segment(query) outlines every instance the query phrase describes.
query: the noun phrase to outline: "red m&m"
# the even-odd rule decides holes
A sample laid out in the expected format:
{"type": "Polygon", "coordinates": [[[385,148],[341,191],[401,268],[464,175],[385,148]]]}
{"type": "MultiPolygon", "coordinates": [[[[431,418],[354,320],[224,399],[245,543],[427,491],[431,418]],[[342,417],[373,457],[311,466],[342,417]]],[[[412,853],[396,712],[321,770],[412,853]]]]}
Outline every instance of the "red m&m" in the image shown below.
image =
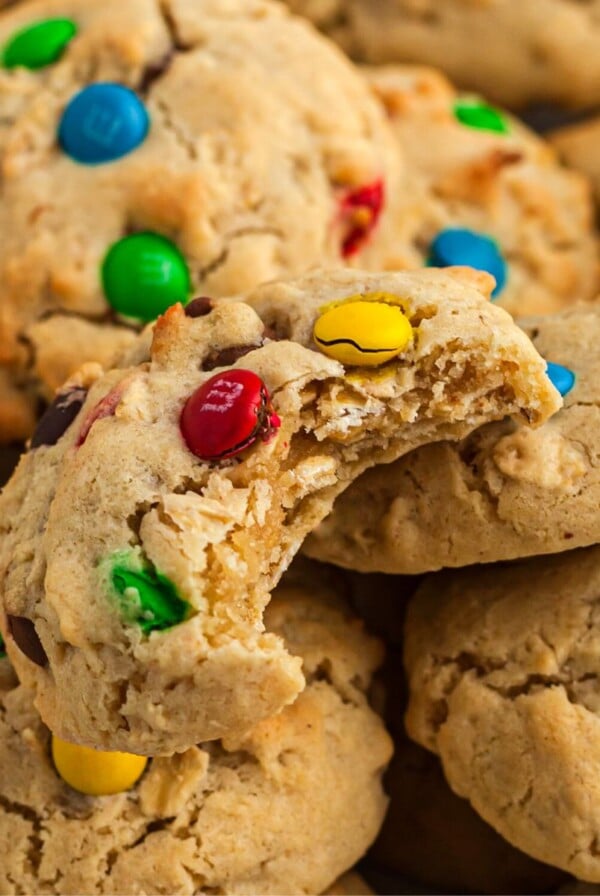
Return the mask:
{"type": "Polygon", "coordinates": [[[234,369],[214,375],[195,391],[186,402],[180,418],[180,426],[183,437],[190,451],[203,460],[214,461],[233,457],[252,445],[258,438],[268,442],[282,423],[274,411],[264,382],[254,372],[243,369],[234,369]]]}

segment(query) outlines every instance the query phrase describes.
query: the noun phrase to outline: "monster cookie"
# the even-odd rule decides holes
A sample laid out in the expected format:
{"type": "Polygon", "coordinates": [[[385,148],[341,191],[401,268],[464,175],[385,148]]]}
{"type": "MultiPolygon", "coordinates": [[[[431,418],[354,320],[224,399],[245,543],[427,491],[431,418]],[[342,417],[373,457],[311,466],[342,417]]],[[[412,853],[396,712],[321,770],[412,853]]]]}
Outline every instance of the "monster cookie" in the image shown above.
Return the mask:
{"type": "MultiPolygon", "coordinates": [[[[89,894],[320,893],[360,858],[376,834],[387,806],[380,778],[391,753],[391,743],[380,718],[370,708],[365,694],[382,655],[381,644],[369,636],[334,594],[313,582],[302,588],[282,588],[266,612],[267,626],[286,640],[291,652],[301,657],[307,686],[294,704],[240,736],[192,747],[183,753],[149,760],[142,777],[117,793],[99,798],[76,789],[61,778],[52,760],[53,740],[32,706],[30,693],[0,676],[0,755],[3,781],[0,802],[0,842],[4,847],[0,872],[0,893],[89,894]]],[[[114,757],[96,753],[96,768],[115,768],[114,757]]],[[[332,893],[369,893],[368,889],[334,889],[332,893]]],[[[80,778],[71,782],[81,789],[80,778]]]]}
{"type": "Polygon", "coordinates": [[[532,101],[543,100],[583,107],[600,103],[600,64],[596,53],[600,34],[600,0],[523,0],[516,8],[514,0],[376,0],[286,0],[292,9],[309,17],[354,56],[368,62],[415,62],[438,66],[465,88],[478,90],[509,106],[520,106],[532,101]]]}
{"type": "Polygon", "coordinates": [[[440,442],[426,446],[393,464],[368,471],[339,498],[330,517],[307,539],[306,553],[353,569],[405,574],[568,550],[600,541],[600,458],[597,451],[600,440],[600,305],[581,306],[557,315],[522,321],[522,326],[549,365],[549,373],[564,398],[564,408],[536,432],[507,420],[486,425],[458,443],[440,442]]]}
{"type": "Polygon", "coordinates": [[[365,70],[369,82],[386,109],[406,165],[403,189],[391,198],[394,220],[386,235],[396,243],[397,267],[463,264],[488,271],[497,279],[493,299],[515,315],[552,313],[580,299],[594,299],[598,286],[598,250],[593,225],[593,206],[588,182],[579,174],[562,168],[550,146],[514,118],[475,97],[457,93],[444,76],[432,69],[402,66],[365,70]]]}
{"type": "MultiPolygon", "coordinates": [[[[446,783],[438,757],[409,740],[405,731],[406,690],[402,664],[401,641],[395,639],[397,645],[386,651],[386,661],[380,675],[384,694],[383,715],[394,742],[394,754],[383,783],[391,801],[383,826],[367,858],[369,866],[394,872],[403,879],[418,883],[423,889],[404,892],[500,894],[552,893],[567,876],[559,870],[538,862],[513,847],[480,818],[466,801],[455,795],[446,783]]],[[[403,624],[409,594],[408,581],[397,576],[372,575],[362,576],[356,574],[349,577],[353,603],[358,604],[361,616],[368,610],[367,624],[384,631],[393,635],[403,624]]]]}
{"type": "Polygon", "coordinates": [[[600,860],[595,842],[600,824],[600,727],[597,680],[600,651],[598,604],[600,592],[600,548],[594,547],[499,567],[493,566],[431,576],[416,594],[407,615],[405,662],[409,677],[411,697],[407,715],[408,734],[440,755],[449,784],[510,842],[531,855],[566,870],[584,880],[600,882],[600,860]]]}
{"type": "Polygon", "coordinates": [[[261,617],[271,590],[310,530],[330,511],[335,496],[369,465],[390,460],[433,439],[460,438],[484,422],[514,414],[538,425],[559,407],[560,398],[547,376],[545,364],[508,314],[488,301],[493,279],[466,269],[374,275],[350,271],[318,272],[297,281],[270,283],[248,297],[264,320],[248,305],[222,299],[213,309],[205,299],[170,309],[141,340],[121,366],[105,374],[91,363],[65,386],[35,431],[30,447],[0,499],[0,626],[19,677],[35,691],[37,708],[57,737],[93,747],[149,754],[179,751],[201,741],[239,734],[292,701],[304,686],[300,662],[273,633],[265,633],[261,617]],[[388,333],[388,314],[393,314],[397,326],[388,333]]]}
{"type": "Polygon", "coordinates": [[[551,141],[564,161],[573,168],[582,172],[590,178],[595,192],[596,202],[600,205],[600,118],[593,118],[576,125],[572,125],[558,130],[551,135],[551,141]]]}
{"type": "Polygon", "coordinates": [[[31,0],[0,15],[0,42],[4,49],[0,71],[2,202],[0,210],[0,442],[25,437],[32,431],[39,398],[49,401],[60,384],[85,360],[109,365],[141,326],[177,302],[185,304],[194,292],[222,295],[238,293],[277,276],[300,273],[315,264],[363,261],[367,266],[386,267],[385,253],[367,245],[385,223],[386,196],[396,194],[401,161],[383,112],[358,73],[330,43],[278,5],[264,0],[31,0]]]}

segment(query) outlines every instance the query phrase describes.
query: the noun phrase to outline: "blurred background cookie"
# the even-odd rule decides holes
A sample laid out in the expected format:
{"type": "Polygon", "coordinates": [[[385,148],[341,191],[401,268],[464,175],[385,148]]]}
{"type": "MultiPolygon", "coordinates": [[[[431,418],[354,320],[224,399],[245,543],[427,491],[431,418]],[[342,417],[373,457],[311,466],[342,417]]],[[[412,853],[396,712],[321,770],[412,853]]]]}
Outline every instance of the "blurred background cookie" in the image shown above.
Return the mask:
{"type": "Polygon", "coordinates": [[[574,125],[557,130],[550,135],[551,141],[564,161],[575,170],[579,170],[589,177],[594,188],[596,203],[600,206],[600,118],[595,117],[574,125]]]}
{"type": "Polygon", "coordinates": [[[461,264],[488,271],[497,280],[492,299],[518,316],[553,313],[579,300],[594,299],[600,286],[598,247],[590,185],[586,178],[562,167],[551,147],[519,120],[474,95],[459,93],[439,71],[405,65],[363,69],[369,83],[386,110],[404,161],[403,189],[390,198],[392,221],[381,237],[395,240],[398,267],[461,264]]]}
{"type": "Polygon", "coordinates": [[[409,62],[434,65],[446,72],[461,86],[483,92],[496,101],[515,108],[540,99],[571,106],[590,107],[600,102],[600,62],[596,51],[600,37],[600,3],[596,0],[523,0],[516,7],[514,0],[487,0],[481,3],[470,0],[310,0],[286,0],[294,10],[309,17],[355,58],[372,63],[409,62]]]}

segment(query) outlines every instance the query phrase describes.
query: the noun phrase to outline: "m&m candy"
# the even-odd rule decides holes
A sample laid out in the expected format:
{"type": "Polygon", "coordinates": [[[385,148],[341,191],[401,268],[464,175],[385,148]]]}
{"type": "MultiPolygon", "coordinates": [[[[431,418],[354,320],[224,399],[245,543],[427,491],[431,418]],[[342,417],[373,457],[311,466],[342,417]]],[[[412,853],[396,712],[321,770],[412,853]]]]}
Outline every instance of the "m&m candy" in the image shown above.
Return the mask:
{"type": "Polygon", "coordinates": [[[61,778],[73,789],[90,796],[102,796],[120,793],[132,788],[144,772],[148,761],[148,757],[119,752],[105,752],[70,743],[53,736],[51,748],[54,765],[61,778]]]}
{"type": "Polygon", "coordinates": [[[252,370],[234,369],[213,376],[195,391],[187,401],[183,409],[180,420],[181,433],[190,451],[201,459],[207,461],[216,461],[236,456],[258,440],[269,441],[282,423],[274,411],[265,383],[252,370]]]}
{"type": "Polygon", "coordinates": [[[127,621],[138,625],[145,634],[170,628],[184,621],[190,608],[188,603],[180,598],[174,585],[168,578],[150,570],[132,570],[120,564],[112,568],[111,577],[112,585],[119,596],[122,612],[127,621]]]}
{"type": "Polygon", "coordinates": [[[552,383],[563,398],[573,389],[576,381],[576,377],[573,371],[562,365],[550,362],[547,362],[547,374],[552,383]]]}
{"type": "Polygon", "coordinates": [[[0,635],[0,659],[2,659],[6,657],[6,649],[4,641],[1,634],[0,635]]]}
{"type": "Polygon", "coordinates": [[[465,228],[449,228],[440,232],[431,243],[427,265],[435,267],[460,266],[468,266],[478,270],[485,271],[494,276],[497,284],[491,296],[496,297],[505,286],[507,277],[507,266],[504,258],[496,242],[490,237],[465,228]]]}
{"type": "Polygon", "coordinates": [[[66,154],[81,164],[93,165],[111,162],[124,156],[136,149],[146,138],[149,128],[149,116],[143,103],[136,93],[120,84],[112,83],[96,83],[84,88],[72,98],[63,113],[58,132],[59,143],[66,154]]]}
{"type": "Polygon", "coordinates": [[[56,62],[77,32],[77,25],[69,18],[52,18],[36,22],[20,30],[13,35],[4,48],[2,55],[2,63],[5,68],[12,68],[20,66],[35,70],[56,62]]]}
{"type": "Polygon", "coordinates": [[[504,134],[509,133],[509,127],[503,115],[495,108],[481,101],[474,99],[458,99],[454,105],[454,113],[457,120],[461,123],[474,129],[494,132],[504,134]]]}
{"type": "Polygon", "coordinates": [[[314,341],[326,355],[347,365],[378,366],[394,358],[406,349],[413,339],[413,329],[403,310],[396,305],[365,300],[358,300],[337,305],[324,312],[315,323],[313,334],[314,341]]]}
{"type": "Polygon", "coordinates": [[[152,232],[142,232],[125,237],[112,245],[104,260],[101,273],[104,292],[109,303],[119,314],[145,321],[152,321],[175,303],[187,304],[191,290],[191,280],[187,264],[182,254],[172,242],[164,237],[152,232]]]}
{"type": "Polygon", "coordinates": [[[347,258],[351,257],[361,250],[377,225],[384,205],[385,197],[384,183],[381,179],[351,190],[344,194],[340,201],[340,218],[345,228],[345,232],[342,239],[341,252],[342,257],[347,258]]]}

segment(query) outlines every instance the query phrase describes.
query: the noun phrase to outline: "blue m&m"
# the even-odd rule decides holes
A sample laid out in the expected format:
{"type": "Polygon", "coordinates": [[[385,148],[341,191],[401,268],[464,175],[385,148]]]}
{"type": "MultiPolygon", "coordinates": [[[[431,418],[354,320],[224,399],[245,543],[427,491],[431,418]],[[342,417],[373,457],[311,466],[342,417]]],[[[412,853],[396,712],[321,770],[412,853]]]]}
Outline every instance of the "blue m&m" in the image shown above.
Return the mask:
{"type": "Polygon", "coordinates": [[[59,142],[64,151],[77,162],[89,165],[94,165],[111,162],[124,156],[136,149],[146,138],[149,128],[149,118],[147,110],[137,94],[125,86],[114,83],[96,83],[83,89],[71,99],[63,114],[58,133],[59,142]]]}
{"type": "Polygon", "coordinates": [[[507,275],[507,265],[496,242],[490,237],[465,228],[449,228],[442,231],[436,236],[431,244],[427,264],[434,267],[461,266],[467,266],[490,273],[496,279],[496,286],[492,294],[493,298],[500,294],[506,283],[507,275]]]}
{"type": "Polygon", "coordinates": [[[547,374],[550,380],[562,397],[565,397],[573,388],[576,381],[576,377],[573,371],[562,365],[550,362],[547,362],[547,374]]]}

